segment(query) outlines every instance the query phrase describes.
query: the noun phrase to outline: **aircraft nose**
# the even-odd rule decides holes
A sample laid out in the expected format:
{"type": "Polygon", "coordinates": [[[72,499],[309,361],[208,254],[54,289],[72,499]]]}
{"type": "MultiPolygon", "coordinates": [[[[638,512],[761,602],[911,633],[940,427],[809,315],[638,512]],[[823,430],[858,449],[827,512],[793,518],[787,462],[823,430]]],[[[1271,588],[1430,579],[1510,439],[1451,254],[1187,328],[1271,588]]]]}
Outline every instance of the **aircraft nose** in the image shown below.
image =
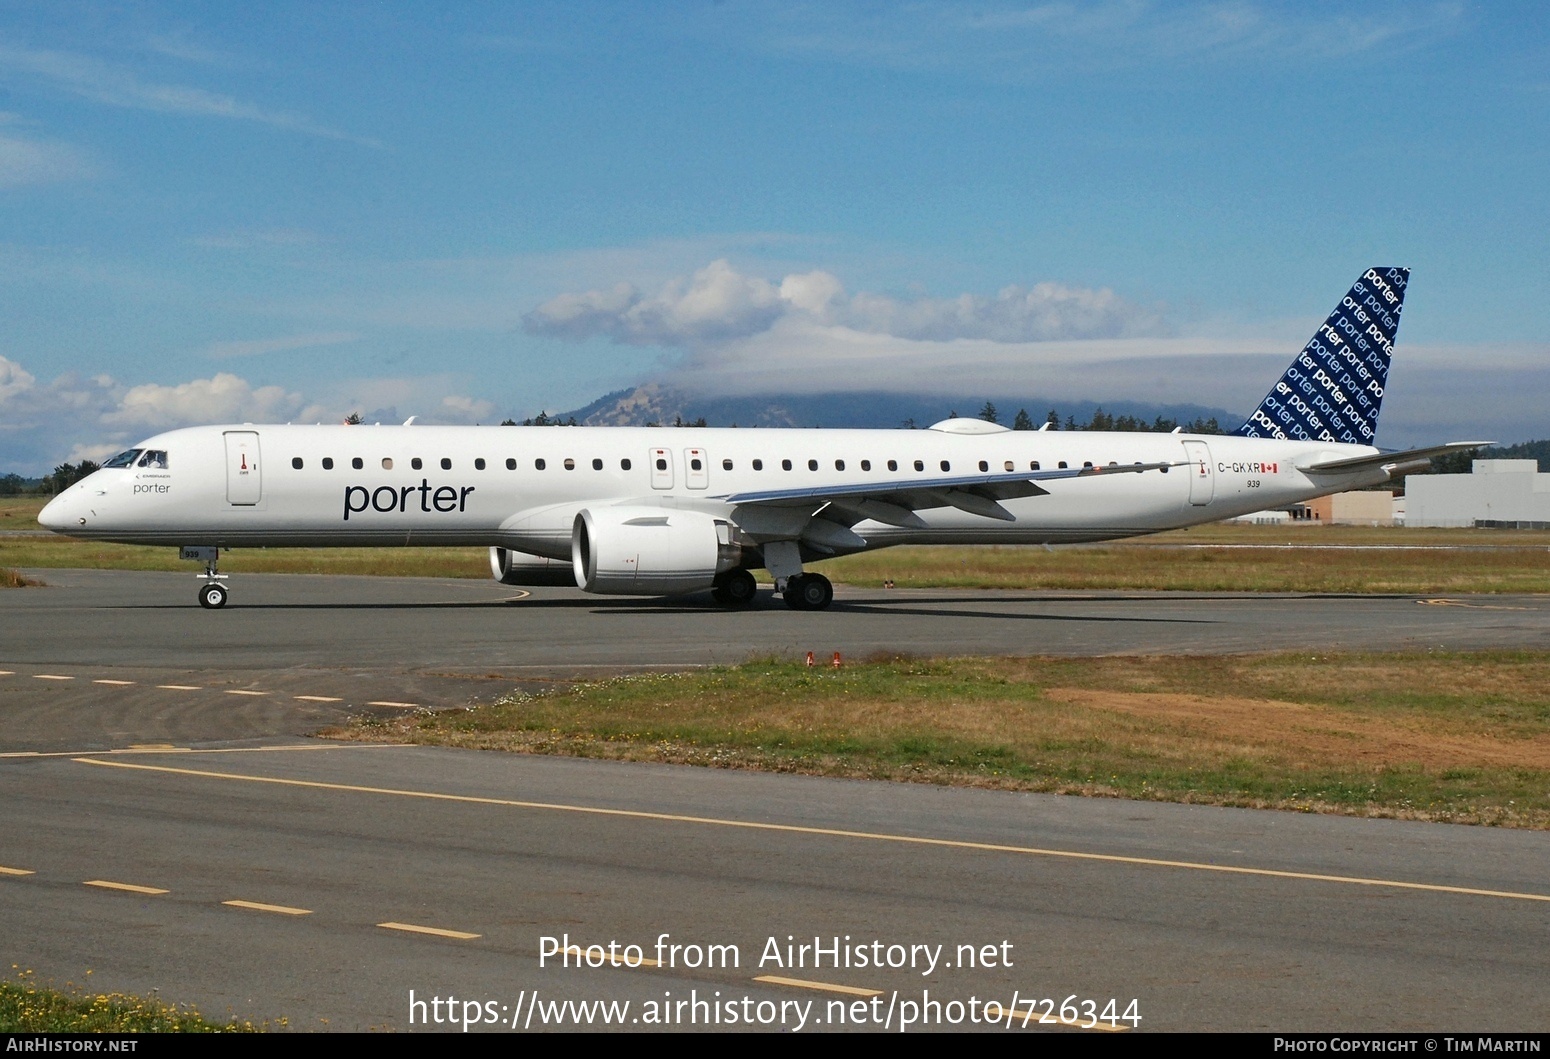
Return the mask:
{"type": "Polygon", "coordinates": [[[39,524],[50,530],[61,531],[67,528],[70,522],[68,493],[54,497],[37,515],[39,524]]]}

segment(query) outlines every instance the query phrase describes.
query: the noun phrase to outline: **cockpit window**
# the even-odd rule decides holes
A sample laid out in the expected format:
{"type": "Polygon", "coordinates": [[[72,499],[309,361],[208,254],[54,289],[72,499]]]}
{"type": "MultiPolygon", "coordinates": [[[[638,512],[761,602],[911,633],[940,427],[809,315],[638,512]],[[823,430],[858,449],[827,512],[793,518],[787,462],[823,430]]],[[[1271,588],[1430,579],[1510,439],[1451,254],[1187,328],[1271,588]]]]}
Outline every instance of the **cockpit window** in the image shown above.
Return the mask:
{"type": "Polygon", "coordinates": [[[103,468],[123,468],[132,466],[143,450],[137,449],[131,449],[117,455],[103,464],[103,468]]]}
{"type": "Polygon", "coordinates": [[[163,450],[146,450],[136,465],[141,468],[158,469],[167,469],[168,465],[167,451],[163,450]]]}

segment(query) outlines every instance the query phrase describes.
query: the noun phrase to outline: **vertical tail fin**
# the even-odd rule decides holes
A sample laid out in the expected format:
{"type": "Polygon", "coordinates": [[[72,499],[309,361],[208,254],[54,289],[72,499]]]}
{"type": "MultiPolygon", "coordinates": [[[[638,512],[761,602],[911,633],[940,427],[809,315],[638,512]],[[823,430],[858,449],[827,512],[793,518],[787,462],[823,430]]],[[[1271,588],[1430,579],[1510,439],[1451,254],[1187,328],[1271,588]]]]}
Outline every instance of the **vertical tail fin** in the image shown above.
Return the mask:
{"type": "Polygon", "coordinates": [[[1338,305],[1237,434],[1244,437],[1317,440],[1372,445],[1410,269],[1375,267],[1367,270],[1338,305]]]}

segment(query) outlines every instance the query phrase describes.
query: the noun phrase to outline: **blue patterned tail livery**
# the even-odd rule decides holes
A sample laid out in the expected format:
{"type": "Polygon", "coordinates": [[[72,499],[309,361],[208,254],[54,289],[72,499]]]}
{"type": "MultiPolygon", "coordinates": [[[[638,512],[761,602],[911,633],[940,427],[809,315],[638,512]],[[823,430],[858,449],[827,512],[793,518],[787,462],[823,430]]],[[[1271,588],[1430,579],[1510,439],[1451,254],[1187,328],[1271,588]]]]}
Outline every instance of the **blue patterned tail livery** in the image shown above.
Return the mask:
{"type": "Polygon", "coordinates": [[[1365,271],[1237,434],[1245,437],[1328,441],[1372,445],[1409,274],[1408,268],[1373,268],[1365,271]]]}

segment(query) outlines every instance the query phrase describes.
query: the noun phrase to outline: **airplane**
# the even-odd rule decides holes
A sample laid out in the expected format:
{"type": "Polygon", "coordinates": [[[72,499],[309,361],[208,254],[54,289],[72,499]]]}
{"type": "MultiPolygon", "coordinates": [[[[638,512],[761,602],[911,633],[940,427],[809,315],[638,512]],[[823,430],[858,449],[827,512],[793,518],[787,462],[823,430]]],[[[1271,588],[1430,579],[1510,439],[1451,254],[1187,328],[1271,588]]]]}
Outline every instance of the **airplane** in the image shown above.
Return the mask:
{"type": "Polygon", "coordinates": [[[790,608],[822,611],[834,599],[831,581],[806,566],[830,557],[903,544],[1047,544],[1103,541],[1192,526],[1385,482],[1425,465],[1431,456],[1490,443],[1459,442],[1389,453],[1372,445],[1410,270],[1375,267],[1365,271],[1236,434],[1018,431],[978,419],[950,418],[923,430],[596,428],[250,424],[181,428],[147,438],[55,498],[40,512],[39,523],[59,533],[90,540],[178,546],[184,558],[206,563],[197,599],[205,609],[221,609],[230,598],[218,555],[230,547],[467,545],[489,547],[493,577],[507,586],[575,586],[591,593],[658,597],[708,591],[724,607],[746,607],[758,597],[755,569],[767,570],[790,608]]]}

